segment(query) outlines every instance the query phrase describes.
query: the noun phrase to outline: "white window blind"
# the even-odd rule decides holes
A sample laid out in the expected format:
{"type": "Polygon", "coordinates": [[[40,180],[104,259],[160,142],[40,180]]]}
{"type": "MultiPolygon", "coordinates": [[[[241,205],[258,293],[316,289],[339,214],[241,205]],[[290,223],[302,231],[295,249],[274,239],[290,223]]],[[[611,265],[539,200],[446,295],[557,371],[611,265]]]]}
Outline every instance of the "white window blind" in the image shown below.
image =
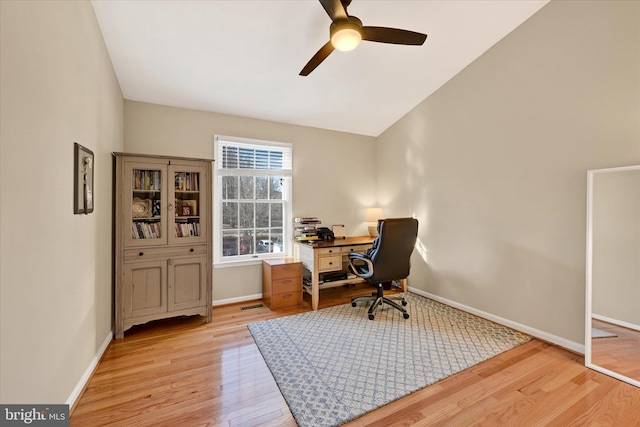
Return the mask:
{"type": "Polygon", "coordinates": [[[292,163],[291,148],[290,144],[278,143],[256,142],[252,143],[242,142],[236,142],[232,140],[226,140],[221,137],[217,137],[217,166],[220,175],[251,175],[280,176],[291,177],[292,173],[292,163]]]}

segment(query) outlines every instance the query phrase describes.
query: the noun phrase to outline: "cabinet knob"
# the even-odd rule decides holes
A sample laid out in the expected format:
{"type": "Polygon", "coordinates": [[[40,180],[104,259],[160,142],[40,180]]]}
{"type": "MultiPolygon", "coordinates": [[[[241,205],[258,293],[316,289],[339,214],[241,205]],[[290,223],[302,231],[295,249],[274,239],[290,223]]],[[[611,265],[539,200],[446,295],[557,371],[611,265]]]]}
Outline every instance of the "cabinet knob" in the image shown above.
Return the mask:
{"type": "Polygon", "coordinates": [[[138,252],[140,253],[137,255],[142,256],[145,254],[143,252],[138,252]]]}
{"type": "Polygon", "coordinates": [[[194,252],[194,250],[195,249],[191,248],[190,247],[189,252],[194,252]]]}

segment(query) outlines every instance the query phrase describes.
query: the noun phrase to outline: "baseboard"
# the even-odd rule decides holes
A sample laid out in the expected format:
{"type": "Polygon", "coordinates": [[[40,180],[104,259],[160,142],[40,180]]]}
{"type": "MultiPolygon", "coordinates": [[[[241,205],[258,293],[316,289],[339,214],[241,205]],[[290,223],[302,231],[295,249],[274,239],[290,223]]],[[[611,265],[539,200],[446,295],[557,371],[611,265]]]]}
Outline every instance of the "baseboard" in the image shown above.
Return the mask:
{"type": "Polygon", "coordinates": [[[77,400],[82,393],[93,373],[102,357],[113,337],[113,331],[109,331],[107,336],[96,353],[75,387],[65,403],[73,410],[77,400]]]}
{"type": "Polygon", "coordinates": [[[215,307],[216,306],[226,305],[231,304],[242,302],[257,300],[262,299],[262,293],[258,294],[250,295],[239,297],[220,300],[214,300],[212,305],[215,307]]]}
{"type": "Polygon", "coordinates": [[[618,326],[637,331],[640,331],[640,325],[637,325],[604,316],[600,315],[594,313],[593,315],[592,313],[592,318],[598,320],[618,326]]]}
{"type": "Polygon", "coordinates": [[[510,320],[505,318],[500,317],[454,301],[446,299],[409,286],[408,290],[419,295],[426,297],[461,310],[525,333],[545,341],[579,354],[584,354],[585,350],[584,345],[566,339],[510,320]]]}

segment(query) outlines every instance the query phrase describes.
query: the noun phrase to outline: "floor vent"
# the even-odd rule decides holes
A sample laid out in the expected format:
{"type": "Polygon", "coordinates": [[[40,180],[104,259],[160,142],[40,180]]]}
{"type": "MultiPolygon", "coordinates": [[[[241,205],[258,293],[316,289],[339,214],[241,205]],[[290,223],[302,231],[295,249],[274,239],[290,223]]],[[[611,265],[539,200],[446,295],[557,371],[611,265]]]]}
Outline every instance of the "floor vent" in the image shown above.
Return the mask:
{"type": "Polygon", "coordinates": [[[262,304],[255,304],[257,305],[246,306],[241,308],[242,311],[247,310],[261,308],[265,306],[262,304]]]}

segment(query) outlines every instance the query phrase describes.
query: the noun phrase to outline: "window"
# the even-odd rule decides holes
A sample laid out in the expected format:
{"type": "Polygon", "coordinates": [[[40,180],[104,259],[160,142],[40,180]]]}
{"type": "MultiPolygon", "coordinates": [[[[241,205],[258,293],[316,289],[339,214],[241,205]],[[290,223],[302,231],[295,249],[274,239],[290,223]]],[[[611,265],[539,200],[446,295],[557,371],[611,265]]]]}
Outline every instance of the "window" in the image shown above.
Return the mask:
{"type": "Polygon", "coordinates": [[[292,237],[291,198],[292,154],[291,144],[217,136],[214,142],[216,157],[214,165],[214,260],[216,264],[235,263],[290,254],[292,237]]]}

